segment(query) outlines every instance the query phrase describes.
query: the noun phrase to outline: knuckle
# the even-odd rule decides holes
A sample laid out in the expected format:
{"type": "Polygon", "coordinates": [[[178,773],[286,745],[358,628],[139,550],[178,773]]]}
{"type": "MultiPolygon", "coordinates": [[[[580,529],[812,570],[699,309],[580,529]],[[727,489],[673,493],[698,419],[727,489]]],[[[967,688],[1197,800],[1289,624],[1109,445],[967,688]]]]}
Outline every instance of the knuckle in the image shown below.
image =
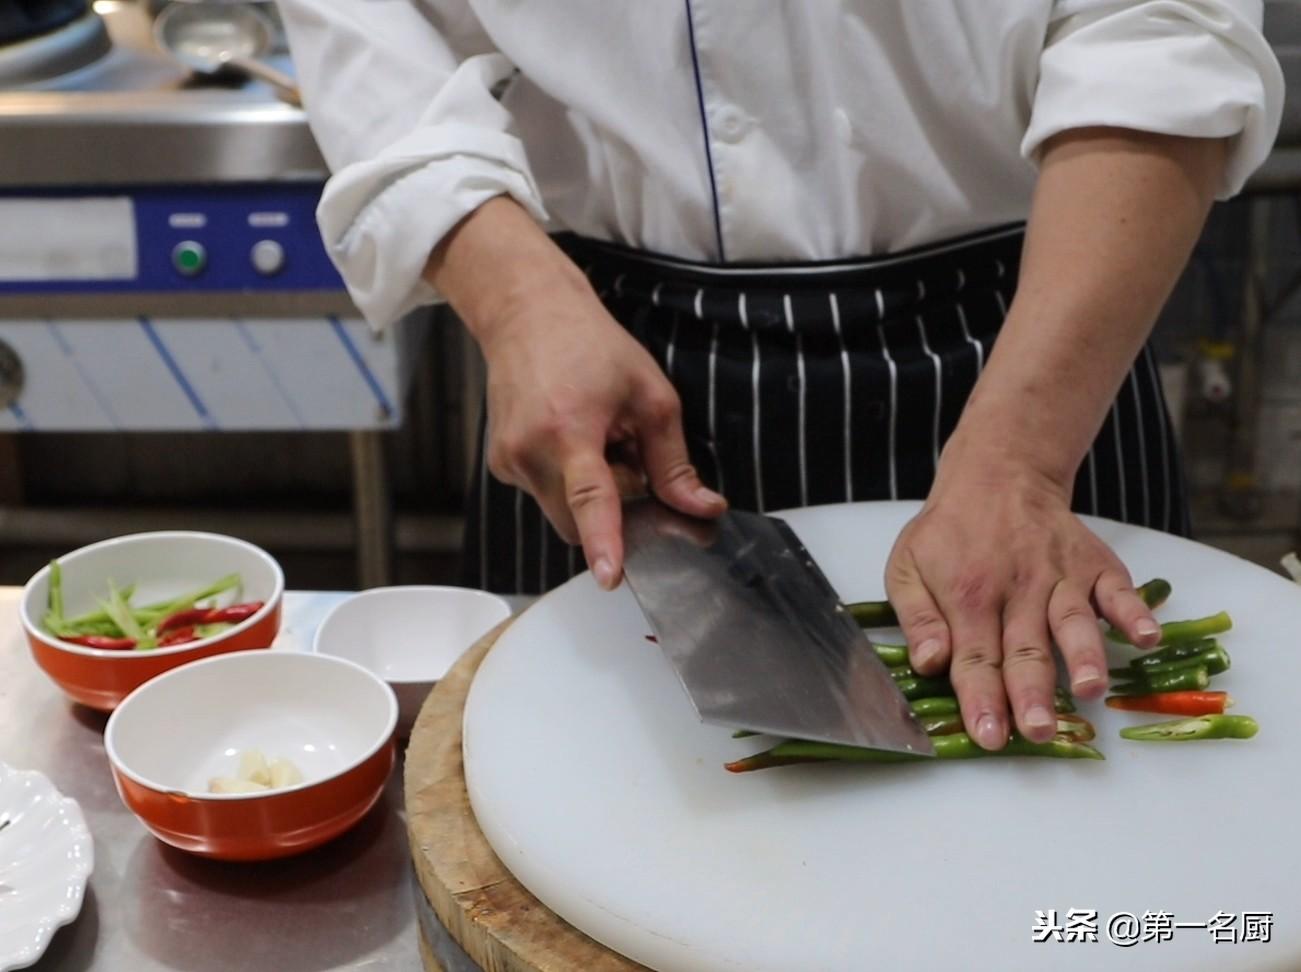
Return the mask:
{"type": "Polygon", "coordinates": [[[680,399],[670,385],[658,385],[647,392],[643,404],[643,410],[647,421],[654,426],[661,428],[670,426],[679,419],[681,412],[680,399]]]}
{"type": "Polygon", "coordinates": [[[568,489],[566,498],[570,508],[576,511],[582,510],[600,504],[611,496],[610,488],[605,484],[597,481],[583,481],[575,484],[568,489]]]}
{"type": "Polygon", "coordinates": [[[946,627],[944,620],[937,611],[930,607],[922,607],[909,610],[905,608],[900,611],[900,621],[906,626],[918,632],[928,632],[946,627]]]}
{"type": "Polygon", "coordinates": [[[955,653],[952,664],[955,675],[975,673],[988,670],[993,671],[1000,670],[1002,663],[1002,656],[1000,651],[992,645],[984,644],[976,644],[964,647],[955,653]]]}
{"type": "Polygon", "coordinates": [[[1048,662],[1049,654],[1045,645],[1031,642],[1020,641],[1004,648],[1003,665],[1005,669],[1024,667],[1028,665],[1039,666],[1048,662]]]}

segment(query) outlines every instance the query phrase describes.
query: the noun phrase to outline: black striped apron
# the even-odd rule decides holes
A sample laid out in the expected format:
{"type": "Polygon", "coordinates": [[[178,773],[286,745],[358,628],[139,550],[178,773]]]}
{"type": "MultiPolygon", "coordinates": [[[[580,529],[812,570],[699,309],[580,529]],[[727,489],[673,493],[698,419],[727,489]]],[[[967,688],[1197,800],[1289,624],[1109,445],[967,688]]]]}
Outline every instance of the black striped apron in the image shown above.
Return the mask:
{"type": "MultiPolygon", "coordinates": [[[[586,273],[612,315],[649,349],[681,395],[687,445],[702,478],[738,508],[762,511],[848,501],[926,498],[944,442],[953,429],[997,337],[1015,289],[1024,229],[1018,225],[882,258],[776,267],[701,265],[564,235],[557,240],[586,273]]],[[[1150,345],[1136,360],[1079,472],[1072,501],[1077,511],[1184,534],[1188,531],[1182,471],[1150,345]]],[[[462,582],[503,593],[541,593],[584,569],[581,552],[558,538],[531,497],[494,479],[485,466],[482,445],[468,507],[462,582]]]]}

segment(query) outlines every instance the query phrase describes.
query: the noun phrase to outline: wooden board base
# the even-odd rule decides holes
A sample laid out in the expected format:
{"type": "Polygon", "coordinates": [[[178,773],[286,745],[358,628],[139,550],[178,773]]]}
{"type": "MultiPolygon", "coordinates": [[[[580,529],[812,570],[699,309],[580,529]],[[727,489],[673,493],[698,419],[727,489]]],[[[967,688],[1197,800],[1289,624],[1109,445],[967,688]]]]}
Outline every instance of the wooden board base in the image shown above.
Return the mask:
{"type": "MultiPolygon", "coordinates": [[[[465,952],[486,972],[633,972],[646,968],[600,945],[552,913],[517,882],[492,851],[476,823],[467,794],[462,761],[462,717],[470,683],[487,653],[510,622],[506,622],[474,645],[443,678],[424,705],[411,734],[405,762],[405,798],[412,855],[419,884],[435,914],[465,952]]],[[[441,966],[422,940],[421,955],[429,972],[441,972],[441,966]]]]}

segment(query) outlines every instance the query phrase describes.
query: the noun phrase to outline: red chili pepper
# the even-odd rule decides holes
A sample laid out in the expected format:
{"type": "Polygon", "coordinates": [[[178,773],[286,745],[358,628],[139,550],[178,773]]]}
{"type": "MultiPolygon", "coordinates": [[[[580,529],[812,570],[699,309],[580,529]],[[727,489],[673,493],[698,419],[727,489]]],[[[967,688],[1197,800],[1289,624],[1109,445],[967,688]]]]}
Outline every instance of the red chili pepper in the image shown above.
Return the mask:
{"type": "Polygon", "coordinates": [[[86,647],[108,650],[130,650],[135,648],[137,643],[134,639],[124,637],[120,638],[107,636],[91,635],[74,635],[61,638],[61,640],[86,647]]]}
{"type": "Polygon", "coordinates": [[[263,608],[265,602],[255,601],[210,610],[200,623],[206,624],[225,623],[236,624],[244,621],[251,617],[263,608]]]}
{"type": "Polygon", "coordinates": [[[193,608],[176,612],[159,623],[156,629],[157,633],[161,635],[173,629],[204,624],[226,623],[235,624],[248,619],[262,609],[264,602],[254,601],[221,608],[193,608]]]}
{"type": "Polygon", "coordinates": [[[170,647],[198,640],[200,637],[193,625],[172,630],[159,640],[158,647],[170,647]]]}
{"type": "Polygon", "coordinates": [[[157,625],[156,634],[161,635],[175,628],[188,627],[201,623],[211,610],[207,608],[192,608],[173,613],[164,619],[157,625]]]}
{"type": "Polygon", "coordinates": [[[1221,714],[1232,704],[1232,699],[1224,691],[1178,691],[1137,696],[1110,696],[1104,701],[1108,707],[1124,711],[1136,711],[1175,715],[1194,716],[1221,714]]]}

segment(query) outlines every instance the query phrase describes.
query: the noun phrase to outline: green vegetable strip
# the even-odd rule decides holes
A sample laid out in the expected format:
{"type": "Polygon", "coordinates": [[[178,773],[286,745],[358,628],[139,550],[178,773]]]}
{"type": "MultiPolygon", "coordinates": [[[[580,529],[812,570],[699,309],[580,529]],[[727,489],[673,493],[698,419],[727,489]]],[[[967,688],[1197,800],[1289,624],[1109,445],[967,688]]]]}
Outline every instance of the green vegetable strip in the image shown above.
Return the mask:
{"type": "Polygon", "coordinates": [[[900,677],[894,682],[906,699],[910,700],[931,696],[950,695],[954,692],[948,679],[915,677],[900,677]]]}
{"type": "Polygon", "coordinates": [[[920,717],[951,714],[959,712],[959,703],[955,697],[947,695],[946,696],[920,697],[910,701],[910,705],[914,714],[920,717]]]}
{"type": "MultiPolygon", "coordinates": [[[[1048,757],[1102,759],[1102,754],[1087,744],[1058,738],[1042,743],[1033,743],[1014,733],[1003,750],[991,751],[983,749],[966,734],[962,732],[932,737],[936,758],[944,760],[1010,756],[1044,756],[1048,757]]],[[[788,740],[777,745],[767,752],[776,757],[816,757],[821,759],[866,762],[900,762],[924,760],[928,757],[904,753],[891,752],[825,743],[794,740],[788,740]]]]}
{"type": "Polygon", "coordinates": [[[1160,578],[1155,578],[1137,588],[1137,592],[1149,609],[1155,609],[1161,606],[1170,596],[1172,589],[1169,582],[1160,578]]]}
{"type": "Polygon", "coordinates": [[[873,649],[882,662],[890,667],[905,665],[909,663],[908,650],[907,645],[879,644],[873,642],[873,649]]]}
{"type": "Polygon", "coordinates": [[[1231,662],[1227,652],[1221,647],[1217,646],[1199,654],[1180,659],[1175,659],[1155,666],[1115,668],[1110,669],[1108,674],[1118,678],[1137,678],[1150,679],[1154,677],[1202,667],[1206,668],[1208,675],[1215,676],[1229,670],[1231,662]]]}
{"type": "MultiPolygon", "coordinates": [[[[1232,621],[1227,612],[1222,611],[1214,615],[1199,619],[1171,622],[1161,625],[1160,646],[1201,639],[1225,632],[1231,629],[1232,621]]],[[[1124,634],[1113,629],[1108,631],[1108,638],[1125,644],[1132,644],[1124,634]]]]}
{"type": "Polygon", "coordinates": [[[898,623],[897,615],[887,600],[874,602],[859,602],[846,605],[851,614],[861,628],[881,628],[896,627],[898,623]]]}
{"type": "Polygon", "coordinates": [[[146,647],[146,636],[145,632],[133,615],[128,605],[118,588],[110,580],[109,587],[109,600],[100,604],[120,630],[121,636],[130,638],[136,641],[138,647],[146,647]]]}
{"type": "Polygon", "coordinates": [[[1258,724],[1252,717],[1239,715],[1209,715],[1200,717],[1172,720],[1159,723],[1124,728],[1119,731],[1122,738],[1138,741],[1183,741],[1207,739],[1249,739],[1257,734],[1258,724]]]}
{"type": "Polygon", "coordinates": [[[1192,669],[1167,673],[1158,673],[1150,677],[1137,677],[1132,681],[1113,685],[1113,693],[1123,695],[1142,695],[1171,692],[1201,690],[1206,689],[1209,684],[1209,675],[1205,666],[1192,669]]]}
{"type": "Polygon", "coordinates": [[[138,612],[156,615],[155,621],[176,612],[193,606],[198,602],[214,597],[241,585],[240,574],[235,573],[227,575],[207,587],[167,602],[161,602],[144,606],[138,612]]]}
{"type": "Polygon", "coordinates": [[[61,565],[55,560],[50,562],[49,569],[49,610],[61,627],[64,623],[64,604],[61,565]]]}
{"type": "Polygon", "coordinates": [[[1213,637],[1170,645],[1153,651],[1131,660],[1130,667],[1138,669],[1145,669],[1162,666],[1171,662],[1197,656],[1220,646],[1219,641],[1213,637]]]}

